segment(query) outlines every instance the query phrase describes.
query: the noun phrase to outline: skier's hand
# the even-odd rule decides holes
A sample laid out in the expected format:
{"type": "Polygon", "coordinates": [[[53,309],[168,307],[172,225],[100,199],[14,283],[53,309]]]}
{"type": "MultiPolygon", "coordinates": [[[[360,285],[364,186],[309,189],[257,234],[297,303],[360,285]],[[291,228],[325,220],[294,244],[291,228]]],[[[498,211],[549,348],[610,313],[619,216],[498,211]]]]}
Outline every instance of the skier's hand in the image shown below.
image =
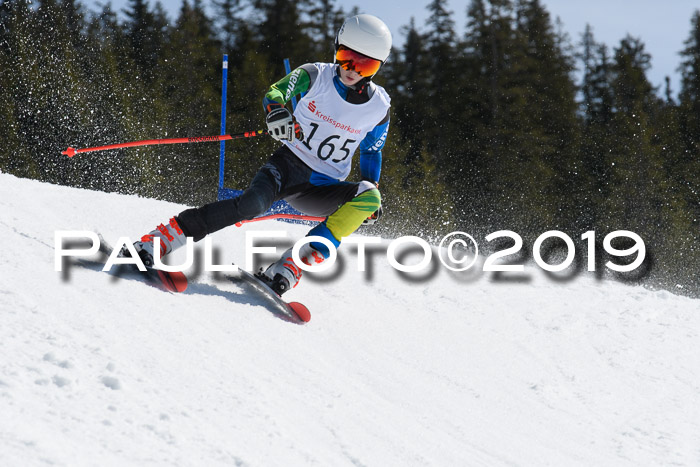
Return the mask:
{"type": "Polygon", "coordinates": [[[299,126],[295,122],[293,117],[287,108],[282,107],[271,110],[266,117],[266,121],[268,128],[268,134],[277,141],[287,140],[291,142],[295,137],[295,126],[299,126]]]}
{"type": "Polygon", "coordinates": [[[380,208],[376,211],[364,221],[362,225],[372,225],[376,223],[382,215],[383,214],[383,210],[380,204],[380,208]]]}

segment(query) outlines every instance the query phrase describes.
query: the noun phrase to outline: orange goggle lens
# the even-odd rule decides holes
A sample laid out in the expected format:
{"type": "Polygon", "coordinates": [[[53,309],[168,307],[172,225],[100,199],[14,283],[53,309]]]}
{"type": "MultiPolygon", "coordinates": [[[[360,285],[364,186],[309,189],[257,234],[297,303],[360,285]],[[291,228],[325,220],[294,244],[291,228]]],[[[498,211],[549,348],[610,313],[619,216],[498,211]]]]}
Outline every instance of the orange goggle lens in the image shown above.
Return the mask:
{"type": "Polygon", "coordinates": [[[336,60],[338,64],[346,70],[350,71],[354,71],[364,77],[372,76],[378,71],[382,63],[381,61],[368,57],[343,46],[340,46],[336,54],[336,60]]]}

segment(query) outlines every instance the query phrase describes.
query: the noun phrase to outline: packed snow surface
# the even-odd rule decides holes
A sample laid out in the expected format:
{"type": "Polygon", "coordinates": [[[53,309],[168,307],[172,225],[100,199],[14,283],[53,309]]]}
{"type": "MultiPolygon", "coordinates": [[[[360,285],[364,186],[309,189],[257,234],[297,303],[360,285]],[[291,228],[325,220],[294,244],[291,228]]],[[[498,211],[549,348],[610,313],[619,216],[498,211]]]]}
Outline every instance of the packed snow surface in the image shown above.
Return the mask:
{"type": "MultiPolygon", "coordinates": [[[[184,294],[170,294],[135,278],[119,278],[101,271],[97,264],[70,259],[62,273],[55,270],[55,231],[86,230],[102,233],[111,243],[123,236],[136,238],[186,207],[161,201],[55,186],[0,174],[0,369],[0,466],[220,465],[370,465],[557,465],[700,465],[700,301],[581,275],[568,281],[553,281],[527,265],[530,281],[502,282],[485,273],[455,274],[438,264],[428,273],[402,275],[390,266],[385,255],[387,240],[367,256],[366,272],[358,272],[357,246],[341,247],[339,264],[325,274],[308,274],[285,298],[304,302],[312,312],[312,321],[302,326],[279,319],[261,298],[214,273],[188,271],[192,282],[184,294]]],[[[225,229],[211,236],[218,264],[245,263],[245,232],[261,230],[287,232],[277,251],[306,234],[307,226],[270,221],[225,229]]]]}

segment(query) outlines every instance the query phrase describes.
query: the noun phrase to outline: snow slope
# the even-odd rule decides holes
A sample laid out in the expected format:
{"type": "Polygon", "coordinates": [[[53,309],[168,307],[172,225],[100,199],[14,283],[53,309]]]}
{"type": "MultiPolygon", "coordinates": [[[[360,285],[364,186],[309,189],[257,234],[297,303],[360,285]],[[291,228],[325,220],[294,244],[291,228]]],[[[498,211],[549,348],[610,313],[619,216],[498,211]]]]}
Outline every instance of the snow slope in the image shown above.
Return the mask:
{"type": "MultiPolygon", "coordinates": [[[[302,327],[276,318],[257,297],[243,293],[245,289],[210,274],[192,272],[192,283],[185,294],[169,294],[136,280],[118,279],[91,267],[72,265],[66,274],[54,271],[54,233],[58,230],[93,230],[114,242],[120,235],[135,238],[184,208],[166,202],[49,185],[0,174],[0,428],[0,466],[64,465],[320,465],[622,465],[700,465],[700,303],[696,300],[583,277],[564,283],[552,282],[533,271],[530,283],[496,283],[487,274],[459,277],[440,267],[430,277],[412,281],[395,272],[380,253],[373,256],[366,273],[358,272],[355,250],[340,251],[345,266],[330,270],[331,280],[308,276],[287,297],[305,302],[312,311],[312,321],[302,327]]],[[[272,221],[223,230],[212,237],[222,263],[242,261],[245,230],[286,230],[294,240],[307,232],[305,227],[272,221]]]]}

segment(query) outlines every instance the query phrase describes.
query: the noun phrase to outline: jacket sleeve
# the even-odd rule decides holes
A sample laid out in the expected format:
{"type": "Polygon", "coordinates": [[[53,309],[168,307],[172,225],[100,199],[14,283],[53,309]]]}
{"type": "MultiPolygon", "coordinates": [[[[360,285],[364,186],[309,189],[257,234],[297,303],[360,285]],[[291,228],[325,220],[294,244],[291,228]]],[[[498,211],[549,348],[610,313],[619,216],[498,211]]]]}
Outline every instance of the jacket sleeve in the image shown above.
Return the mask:
{"type": "Polygon", "coordinates": [[[285,106],[287,102],[289,102],[293,96],[306,92],[310,89],[318,74],[318,69],[312,64],[306,64],[297,68],[280,80],[271,85],[268,91],[263,98],[263,106],[266,114],[270,112],[272,109],[285,106]]]}
{"type": "Polygon", "coordinates": [[[389,113],[388,111],[386,117],[369,132],[360,144],[360,169],[362,179],[376,183],[380,180],[382,157],[382,149],[385,144],[388,132],[389,124],[389,113]]]}

